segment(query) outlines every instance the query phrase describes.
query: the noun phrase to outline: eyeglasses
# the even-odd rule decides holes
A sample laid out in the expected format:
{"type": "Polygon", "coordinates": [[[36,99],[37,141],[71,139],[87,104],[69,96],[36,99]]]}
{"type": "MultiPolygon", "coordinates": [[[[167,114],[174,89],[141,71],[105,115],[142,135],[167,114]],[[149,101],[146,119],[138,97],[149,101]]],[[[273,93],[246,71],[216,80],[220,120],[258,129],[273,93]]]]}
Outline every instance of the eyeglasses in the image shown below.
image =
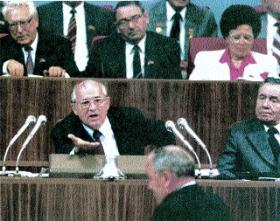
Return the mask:
{"type": "Polygon", "coordinates": [[[105,101],[109,99],[109,97],[102,97],[104,98],[99,97],[101,98],[96,98],[89,100],[84,100],[80,102],[75,101],[71,103],[76,103],[80,105],[81,105],[81,107],[85,109],[90,107],[92,103],[96,106],[102,106],[100,105],[104,104],[105,101]]]}
{"type": "Polygon", "coordinates": [[[30,18],[26,20],[18,21],[10,23],[8,23],[9,28],[12,30],[16,30],[17,27],[20,26],[24,29],[28,28],[28,26],[30,23],[33,17],[30,18]]]}
{"type": "Polygon", "coordinates": [[[129,22],[136,23],[140,20],[139,19],[144,15],[142,14],[139,14],[132,16],[129,18],[120,19],[120,20],[116,22],[116,25],[120,27],[127,27],[129,23],[129,22]]]}
{"type": "Polygon", "coordinates": [[[231,40],[235,43],[239,43],[241,40],[243,38],[245,42],[250,43],[254,40],[254,36],[249,34],[232,34],[230,35],[229,36],[230,40],[231,40]]]}

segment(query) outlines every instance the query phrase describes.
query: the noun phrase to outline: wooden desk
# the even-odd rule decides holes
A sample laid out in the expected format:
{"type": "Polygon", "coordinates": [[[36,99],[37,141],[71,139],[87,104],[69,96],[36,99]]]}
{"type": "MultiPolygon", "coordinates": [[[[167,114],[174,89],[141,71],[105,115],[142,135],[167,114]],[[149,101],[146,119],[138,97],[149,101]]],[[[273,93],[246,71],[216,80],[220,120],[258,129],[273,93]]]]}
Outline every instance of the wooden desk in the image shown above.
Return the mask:
{"type": "MultiPolygon", "coordinates": [[[[107,80],[102,79],[107,83],[109,89],[109,93],[112,97],[112,105],[131,106],[137,107],[148,117],[154,117],[165,121],[169,119],[175,121],[180,117],[185,117],[188,121],[190,125],[198,134],[207,145],[215,163],[219,154],[222,150],[227,134],[228,129],[233,122],[254,116],[255,97],[256,98],[258,83],[250,82],[195,82],[179,80],[107,80]]],[[[70,93],[73,85],[82,79],[67,79],[47,78],[41,79],[19,78],[14,78],[0,77],[0,92],[1,96],[0,107],[0,161],[3,157],[5,149],[9,141],[21,126],[28,115],[33,114],[37,116],[44,114],[48,117],[48,122],[46,126],[40,129],[36,135],[22,155],[22,160],[31,161],[48,161],[48,155],[53,152],[50,136],[51,129],[58,120],[64,118],[70,111],[70,93]]],[[[7,160],[15,160],[20,147],[26,137],[26,134],[13,146],[7,160]]],[[[201,149],[197,147],[194,141],[190,139],[200,157],[202,163],[208,163],[205,153],[201,149]]]]}
{"type": "MultiPolygon", "coordinates": [[[[128,180],[111,182],[80,179],[50,179],[12,178],[2,177],[0,180],[0,220],[5,221],[75,221],[79,220],[88,221],[148,221],[150,218],[156,205],[152,193],[146,188],[147,180],[128,180]]],[[[197,180],[198,184],[202,186],[206,191],[212,191],[221,196],[229,207],[233,221],[274,221],[279,220],[280,216],[280,183],[268,182],[223,181],[207,180],[197,180]]]]}

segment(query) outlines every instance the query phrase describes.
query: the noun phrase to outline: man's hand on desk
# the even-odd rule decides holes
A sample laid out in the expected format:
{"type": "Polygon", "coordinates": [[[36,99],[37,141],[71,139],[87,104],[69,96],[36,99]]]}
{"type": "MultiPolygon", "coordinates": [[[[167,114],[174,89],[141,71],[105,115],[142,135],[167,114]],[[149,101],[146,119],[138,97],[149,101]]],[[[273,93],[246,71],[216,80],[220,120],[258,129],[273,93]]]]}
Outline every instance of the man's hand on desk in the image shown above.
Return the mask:
{"type": "Polygon", "coordinates": [[[7,61],[7,71],[8,71],[10,75],[15,76],[23,76],[24,74],[24,68],[23,64],[22,64],[15,60],[11,59],[7,61]]]}
{"type": "Polygon", "coordinates": [[[75,152],[79,152],[79,150],[93,150],[101,144],[98,142],[89,142],[82,139],[72,134],[68,134],[68,138],[71,139],[76,148],[75,152]]]}
{"type": "Polygon", "coordinates": [[[44,76],[51,77],[65,77],[66,71],[62,68],[58,66],[50,66],[48,70],[44,70],[44,76]]]}

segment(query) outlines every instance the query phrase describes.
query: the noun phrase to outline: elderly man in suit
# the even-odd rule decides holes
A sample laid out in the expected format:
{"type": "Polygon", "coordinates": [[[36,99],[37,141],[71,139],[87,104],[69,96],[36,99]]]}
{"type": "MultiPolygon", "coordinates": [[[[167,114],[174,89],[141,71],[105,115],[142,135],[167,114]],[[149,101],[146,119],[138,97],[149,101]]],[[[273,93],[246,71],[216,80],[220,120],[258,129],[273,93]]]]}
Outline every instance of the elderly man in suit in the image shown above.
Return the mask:
{"type": "Polygon", "coordinates": [[[190,2],[190,0],[161,0],[149,9],[149,14],[150,20],[148,30],[153,31],[157,33],[175,38],[180,43],[181,53],[181,67],[184,71],[188,65],[187,60],[188,62],[189,39],[196,37],[217,37],[217,24],[213,14],[207,6],[202,8],[190,2]]]}
{"type": "Polygon", "coordinates": [[[62,37],[44,34],[37,31],[39,20],[36,8],[32,1],[25,0],[21,1],[8,1],[6,5],[3,8],[3,14],[8,26],[10,35],[7,36],[0,39],[0,65],[2,73],[5,74],[15,76],[27,76],[38,74],[55,77],[63,77],[77,73],[78,70],[75,64],[71,47],[70,42],[62,37]]]}
{"type": "Polygon", "coordinates": [[[86,80],[74,86],[71,96],[71,103],[73,112],[57,124],[52,131],[52,136],[56,153],[84,153],[99,154],[104,153],[107,155],[131,154],[138,155],[144,154],[144,146],[154,145],[158,147],[175,143],[175,139],[173,135],[165,129],[164,125],[161,121],[146,119],[138,109],[125,107],[110,107],[110,100],[105,85],[99,82],[91,80],[86,80]]]}
{"type": "Polygon", "coordinates": [[[116,19],[117,33],[114,33],[109,37],[95,43],[86,69],[86,76],[91,77],[120,78],[136,79],[138,78],[177,79],[181,78],[179,63],[180,64],[179,46],[175,40],[155,33],[146,31],[149,19],[147,14],[138,1],[122,1],[117,4],[115,9],[116,19]]]}
{"type": "Polygon", "coordinates": [[[93,38],[96,36],[105,35],[109,35],[113,31],[114,27],[114,15],[113,11],[98,7],[83,1],[55,1],[50,3],[42,5],[38,7],[38,11],[40,19],[40,24],[39,28],[50,33],[63,36],[67,36],[71,38],[70,34],[69,26],[71,26],[71,19],[75,19],[75,29],[76,27],[75,43],[73,43],[73,51],[75,60],[78,67],[80,71],[84,70],[87,64],[89,51],[91,49],[93,38]]]}
{"type": "Polygon", "coordinates": [[[178,146],[165,146],[165,147],[152,151],[149,155],[147,160],[146,167],[148,178],[148,188],[152,190],[159,205],[155,209],[153,216],[152,221],[213,221],[225,221],[229,220],[228,209],[220,198],[212,193],[205,192],[197,185],[194,177],[195,169],[195,164],[191,155],[182,148],[178,146]]]}
{"type": "Polygon", "coordinates": [[[229,137],[224,150],[219,157],[218,162],[218,168],[220,173],[223,177],[235,179],[247,175],[257,176],[262,174],[276,173],[280,174],[280,133],[279,135],[280,127],[280,79],[269,78],[259,87],[255,110],[256,118],[236,123],[230,130],[229,137]]]}

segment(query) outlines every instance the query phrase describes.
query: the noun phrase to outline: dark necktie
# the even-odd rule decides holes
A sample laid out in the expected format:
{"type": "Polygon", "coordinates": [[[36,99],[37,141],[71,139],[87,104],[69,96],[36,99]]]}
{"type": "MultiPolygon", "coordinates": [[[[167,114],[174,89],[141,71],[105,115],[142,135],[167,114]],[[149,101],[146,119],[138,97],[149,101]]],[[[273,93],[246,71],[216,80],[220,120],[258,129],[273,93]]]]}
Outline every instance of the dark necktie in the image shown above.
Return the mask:
{"type": "Polygon", "coordinates": [[[278,133],[279,133],[277,129],[274,127],[270,127],[268,131],[269,136],[268,139],[270,145],[276,161],[277,163],[280,152],[280,147],[279,143],[275,137],[274,135],[278,133]]]}
{"type": "Polygon", "coordinates": [[[135,79],[140,78],[142,77],[141,70],[141,66],[140,53],[139,51],[140,49],[138,45],[135,45],[133,49],[134,50],[133,63],[133,78],[135,79]]]}
{"type": "Polygon", "coordinates": [[[177,40],[179,40],[180,30],[180,22],[182,18],[181,17],[180,13],[178,12],[177,11],[173,17],[173,23],[170,34],[170,37],[175,38],[177,40]]]}
{"type": "Polygon", "coordinates": [[[100,138],[102,134],[99,130],[94,130],[93,137],[95,142],[99,142],[101,144],[95,148],[95,154],[104,154],[104,150],[102,145],[101,142],[100,138]]]}
{"type": "Polygon", "coordinates": [[[68,32],[67,36],[70,41],[71,41],[72,48],[73,54],[75,51],[76,41],[76,37],[77,29],[75,15],[76,11],[75,8],[72,8],[70,12],[72,15],[69,22],[68,28],[68,32]]]}
{"type": "Polygon", "coordinates": [[[25,46],[24,48],[27,53],[26,65],[27,73],[28,75],[33,74],[33,70],[34,68],[31,54],[32,50],[33,50],[31,46],[25,46]]]}
{"type": "Polygon", "coordinates": [[[275,26],[277,26],[277,32],[276,32],[274,37],[273,40],[273,46],[272,51],[273,51],[272,55],[277,59],[279,66],[280,64],[280,23],[276,23],[275,26]]]}

